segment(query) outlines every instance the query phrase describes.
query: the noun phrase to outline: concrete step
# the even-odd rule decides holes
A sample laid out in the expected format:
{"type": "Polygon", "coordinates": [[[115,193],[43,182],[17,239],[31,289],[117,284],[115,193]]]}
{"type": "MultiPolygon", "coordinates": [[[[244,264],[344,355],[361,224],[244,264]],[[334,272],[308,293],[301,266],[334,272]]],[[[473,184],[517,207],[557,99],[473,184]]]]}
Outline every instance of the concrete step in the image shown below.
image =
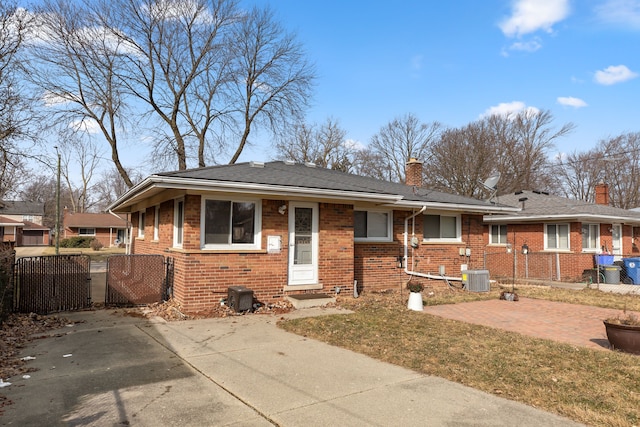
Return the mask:
{"type": "Polygon", "coordinates": [[[316,307],[320,307],[336,301],[336,298],[325,294],[319,293],[307,293],[303,294],[299,294],[291,295],[286,297],[289,302],[297,309],[316,307]]]}

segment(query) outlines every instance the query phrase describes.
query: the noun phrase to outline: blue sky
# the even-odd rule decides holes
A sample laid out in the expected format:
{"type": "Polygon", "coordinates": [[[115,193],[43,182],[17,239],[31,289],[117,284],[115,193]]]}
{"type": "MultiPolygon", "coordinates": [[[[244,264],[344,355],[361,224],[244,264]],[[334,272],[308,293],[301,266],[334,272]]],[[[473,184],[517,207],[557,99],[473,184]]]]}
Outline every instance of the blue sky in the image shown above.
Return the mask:
{"type": "MultiPolygon", "coordinates": [[[[396,117],[412,112],[423,122],[438,121],[449,127],[463,126],[491,112],[534,108],[552,111],[556,128],[569,121],[578,126],[571,135],[558,141],[553,154],[587,150],[595,146],[600,139],[626,132],[640,132],[640,0],[556,0],[358,1],[242,0],[242,6],[269,5],[285,28],[296,33],[318,71],[317,87],[307,122],[319,123],[330,117],[336,119],[347,132],[347,138],[365,145],[380,128],[396,117]]],[[[243,153],[241,160],[269,160],[273,154],[268,138],[255,134],[252,148],[243,153]]]]}

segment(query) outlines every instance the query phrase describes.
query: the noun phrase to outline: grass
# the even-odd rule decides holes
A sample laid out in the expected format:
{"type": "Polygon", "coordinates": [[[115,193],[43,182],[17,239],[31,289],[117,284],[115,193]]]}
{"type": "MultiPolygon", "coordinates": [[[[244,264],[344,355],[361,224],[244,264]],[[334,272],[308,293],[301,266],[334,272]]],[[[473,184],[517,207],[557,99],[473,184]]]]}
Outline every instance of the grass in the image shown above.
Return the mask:
{"type": "MultiPolygon", "coordinates": [[[[92,261],[103,261],[111,255],[118,255],[125,254],[125,248],[114,248],[101,248],[100,250],[96,251],[90,248],[59,248],[59,254],[63,255],[68,254],[78,254],[89,255],[92,261]]],[[[43,253],[43,255],[55,255],[55,247],[47,247],[43,253]]]]}
{"type": "MultiPolygon", "coordinates": [[[[281,323],[281,327],[289,331],[316,339],[426,374],[440,377],[570,418],[578,422],[596,426],[630,426],[640,424],[640,357],[612,351],[593,350],[526,336],[519,334],[413,312],[406,309],[406,294],[390,293],[364,295],[357,300],[349,299],[340,300],[340,305],[355,310],[353,314],[290,320],[281,323]]],[[[613,308],[623,308],[640,311],[640,297],[604,293],[590,288],[582,291],[554,289],[543,287],[517,287],[516,292],[521,296],[613,308]]],[[[433,305],[499,297],[499,290],[478,294],[443,292],[425,298],[426,304],[433,305]]]]}

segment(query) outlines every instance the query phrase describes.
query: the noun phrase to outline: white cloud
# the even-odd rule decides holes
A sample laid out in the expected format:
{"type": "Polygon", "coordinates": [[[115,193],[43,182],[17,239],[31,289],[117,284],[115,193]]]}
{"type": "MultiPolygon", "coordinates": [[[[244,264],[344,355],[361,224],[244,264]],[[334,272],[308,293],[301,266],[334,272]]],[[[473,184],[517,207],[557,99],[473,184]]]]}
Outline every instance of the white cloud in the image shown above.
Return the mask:
{"type": "Polygon", "coordinates": [[[610,66],[603,70],[596,71],[594,79],[597,83],[604,85],[611,85],[629,80],[637,77],[638,73],[632,71],[624,65],[619,65],[617,66],[610,66]]]}
{"type": "Polygon", "coordinates": [[[570,11],[569,4],[569,0],[516,0],[512,6],[512,15],[498,25],[507,37],[521,36],[527,34],[533,33],[540,30],[551,32],[553,25],[567,17],[570,11]]]}
{"type": "Polygon", "coordinates": [[[85,132],[89,134],[96,134],[100,132],[99,124],[95,121],[87,118],[82,120],[74,121],[69,124],[69,128],[73,129],[75,131],[80,131],[85,132]]]}
{"type": "Polygon", "coordinates": [[[520,101],[515,101],[508,103],[501,103],[496,106],[493,106],[487,109],[484,113],[479,116],[482,118],[493,116],[500,116],[507,117],[515,115],[524,112],[537,113],[540,111],[535,107],[527,107],[525,103],[520,101]]]}
{"type": "Polygon", "coordinates": [[[50,92],[47,92],[43,95],[42,100],[44,103],[45,107],[55,107],[61,105],[66,104],[70,102],[71,101],[63,97],[50,92]]]}
{"type": "Polygon", "coordinates": [[[352,149],[357,151],[361,151],[365,149],[367,147],[361,142],[356,140],[350,139],[346,139],[343,144],[347,149],[352,149]]]}
{"type": "Polygon", "coordinates": [[[557,102],[562,105],[576,108],[580,108],[588,106],[588,104],[583,100],[579,98],[571,97],[557,97],[557,102]]]}
{"type": "Polygon", "coordinates": [[[634,29],[640,29],[640,0],[607,0],[595,8],[595,11],[598,17],[603,21],[608,23],[630,27],[634,29]]]}

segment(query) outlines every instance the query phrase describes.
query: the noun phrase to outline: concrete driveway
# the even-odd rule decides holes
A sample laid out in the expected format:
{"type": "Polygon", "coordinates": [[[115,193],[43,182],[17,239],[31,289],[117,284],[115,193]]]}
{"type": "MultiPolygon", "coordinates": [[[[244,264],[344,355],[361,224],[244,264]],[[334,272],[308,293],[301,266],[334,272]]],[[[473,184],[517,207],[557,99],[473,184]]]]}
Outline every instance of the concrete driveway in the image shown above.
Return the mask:
{"type": "MultiPolygon", "coordinates": [[[[152,321],[122,315],[122,311],[101,310],[63,314],[75,323],[29,345],[21,355],[36,357],[28,364],[39,369],[26,378],[19,377],[7,379],[12,385],[0,390],[12,401],[0,418],[2,425],[38,426],[47,425],[101,426],[108,425],[171,426],[321,426],[330,425],[353,426],[429,425],[484,426],[564,426],[577,425],[569,420],[517,403],[434,377],[427,376],[355,353],[286,332],[275,326],[280,317],[269,315],[250,315],[226,318],[176,322],[152,321]]],[[[334,309],[304,309],[282,317],[345,313],[334,309]]]]}

